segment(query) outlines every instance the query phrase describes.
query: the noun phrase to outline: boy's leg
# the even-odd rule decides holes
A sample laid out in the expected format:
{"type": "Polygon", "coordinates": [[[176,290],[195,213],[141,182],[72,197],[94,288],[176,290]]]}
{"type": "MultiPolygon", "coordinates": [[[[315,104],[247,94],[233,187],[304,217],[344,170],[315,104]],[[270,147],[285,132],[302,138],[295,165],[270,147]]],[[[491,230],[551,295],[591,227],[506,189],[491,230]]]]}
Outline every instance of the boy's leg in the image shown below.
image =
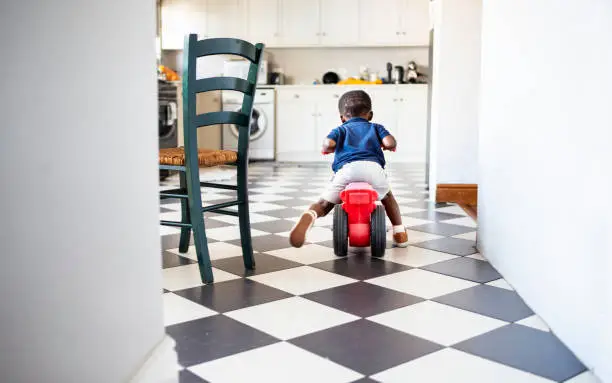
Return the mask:
{"type": "Polygon", "coordinates": [[[405,228],[402,223],[401,214],[399,207],[391,191],[389,191],[381,201],[390,220],[393,226],[393,236],[395,245],[399,247],[408,247],[408,237],[405,228]]]}
{"type": "Polygon", "coordinates": [[[293,247],[301,247],[305,241],[306,235],[308,231],[313,225],[316,218],[326,216],[333,208],[335,204],[321,198],[318,202],[311,205],[308,211],[304,212],[297,223],[292,230],[289,237],[290,243],[293,247]]]}

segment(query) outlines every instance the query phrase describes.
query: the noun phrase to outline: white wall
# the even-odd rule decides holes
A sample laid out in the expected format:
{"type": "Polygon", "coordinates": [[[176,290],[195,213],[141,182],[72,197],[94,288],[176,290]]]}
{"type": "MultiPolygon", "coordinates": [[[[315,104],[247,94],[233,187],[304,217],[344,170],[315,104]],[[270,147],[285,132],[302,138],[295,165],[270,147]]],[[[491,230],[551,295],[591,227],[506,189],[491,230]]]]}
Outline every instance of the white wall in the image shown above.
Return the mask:
{"type": "Polygon", "coordinates": [[[432,120],[431,124],[430,181],[432,191],[437,183],[477,183],[478,173],[478,107],[479,95],[481,16],[482,0],[434,0],[434,45],[432,69],[432,120]]]}
{"type": "Polygon", "coordinates": [[[612,222],[611,187],[612,97],[612,3],[607,0],[550,0],[542,1],[520,0],[485,0],[483,10],[482,66],[479,189],[479,240],[482,252],[575,353],[606,382],[612,382],[612,310],[612,222]],[[586,68],[582,73],[574,72],[575,67],[586,68]]]}
{"type": "Polygon", "coordinates": [[[154,2],[143,0],[83,1],[57,0],[15,1],[0,3],[0,52],[14,52],[15,70],[3,70],[0,109],[1,220],[0,315],[0,381],[13,383],[50,382],[125,382],[133,376],[163,335],[156,162],[157,156],[155,53],[154,39],[155,15],[154,2]]]}

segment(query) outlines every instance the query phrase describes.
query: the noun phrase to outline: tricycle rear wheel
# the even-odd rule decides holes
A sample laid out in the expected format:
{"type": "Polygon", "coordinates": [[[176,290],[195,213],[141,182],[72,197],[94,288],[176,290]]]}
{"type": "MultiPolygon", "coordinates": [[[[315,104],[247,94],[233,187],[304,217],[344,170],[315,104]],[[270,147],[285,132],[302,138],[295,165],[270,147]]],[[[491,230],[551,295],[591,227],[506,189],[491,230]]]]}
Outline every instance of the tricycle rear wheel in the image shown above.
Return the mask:
{"type": "Polygon", "coordinates": [[[333,232],[333,240],[334,252],[336,256],[343,257],[348,254],[348,219],[347,214],[340,204],[334,207],[333,232]]]}
{"type": "Polygon", "coordinates": [[[371,255],[374,257],[383,257],[385,253],[386,245],[386,232],[385,211],[383,206],[377,205],[375,210],[371,213],[370,232],[371,255]]]}

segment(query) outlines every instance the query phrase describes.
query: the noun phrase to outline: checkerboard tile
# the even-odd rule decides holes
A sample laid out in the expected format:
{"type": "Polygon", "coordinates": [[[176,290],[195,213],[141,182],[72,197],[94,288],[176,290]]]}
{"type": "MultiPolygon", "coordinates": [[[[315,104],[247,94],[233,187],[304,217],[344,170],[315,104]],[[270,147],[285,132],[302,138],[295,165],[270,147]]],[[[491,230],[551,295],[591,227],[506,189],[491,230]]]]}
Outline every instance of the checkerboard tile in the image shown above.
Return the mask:
{"type": "MultiPolygon", "coordinates": [[[[476,224],[459,206],[428,201],[423,169],[417,166],[400,165],[390,166],[389,173],[408,233],[410,247],[392,248],[392,231],[388,231],[388,251],[383,259],[371,259],[368,249],[350,248],[348,257],[338,258],[333,253],[332,214],[318,220],[301,249],[292,248],[288,242],[288,234],[303,210],[316,200],[332,174],[327,163],[303,166],[270,163],[252,165],[250,173],[251,224],[256,263],[255,270],[244,270],[237,218],[214,214],[205,214],[209,247],[215,278],[215,284],[203,285],[200,279],[193,245],[185,255],[178,251],[179,229],[161,228],[164,316],[168,334],[176,340],[181,382],[314,382],[514,382],[537,383],[551,382],[596,383],[595,379],[475,248],[476,224]]],[[[208,203],[235,199],[235,191],[205,189],[202,200],[208,203]]],[[[180,201],[163,201],[159,216],[180,220],[180,201]]],[[[164,188],[174,187],[178,180],[173,176],[162,183],[164,188]]]]}

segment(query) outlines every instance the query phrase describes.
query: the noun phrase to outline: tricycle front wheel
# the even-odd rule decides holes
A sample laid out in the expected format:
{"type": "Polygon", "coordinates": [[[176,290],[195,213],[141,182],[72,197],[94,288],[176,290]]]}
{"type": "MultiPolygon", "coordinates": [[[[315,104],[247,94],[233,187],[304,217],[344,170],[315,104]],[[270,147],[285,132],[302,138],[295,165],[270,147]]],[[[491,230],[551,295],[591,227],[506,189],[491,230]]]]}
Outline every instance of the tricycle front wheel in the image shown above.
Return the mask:
{"type": "Polygon", "coordinates": [[[337,205],[334,207],[333,232],[333,240],[334,252],[336,256],[345,257],[348,253],[348,219],[347,214],[344,210],[341,205],[337,205]]]}
{"type": "Polygon", "coordinates": [[[371,255],[374,257],[383,257],[385,253],[386,245],[386,232],[385,211],[383,206],[378,205],[375,210],[371,213],[370,232],[371,255]]]}

